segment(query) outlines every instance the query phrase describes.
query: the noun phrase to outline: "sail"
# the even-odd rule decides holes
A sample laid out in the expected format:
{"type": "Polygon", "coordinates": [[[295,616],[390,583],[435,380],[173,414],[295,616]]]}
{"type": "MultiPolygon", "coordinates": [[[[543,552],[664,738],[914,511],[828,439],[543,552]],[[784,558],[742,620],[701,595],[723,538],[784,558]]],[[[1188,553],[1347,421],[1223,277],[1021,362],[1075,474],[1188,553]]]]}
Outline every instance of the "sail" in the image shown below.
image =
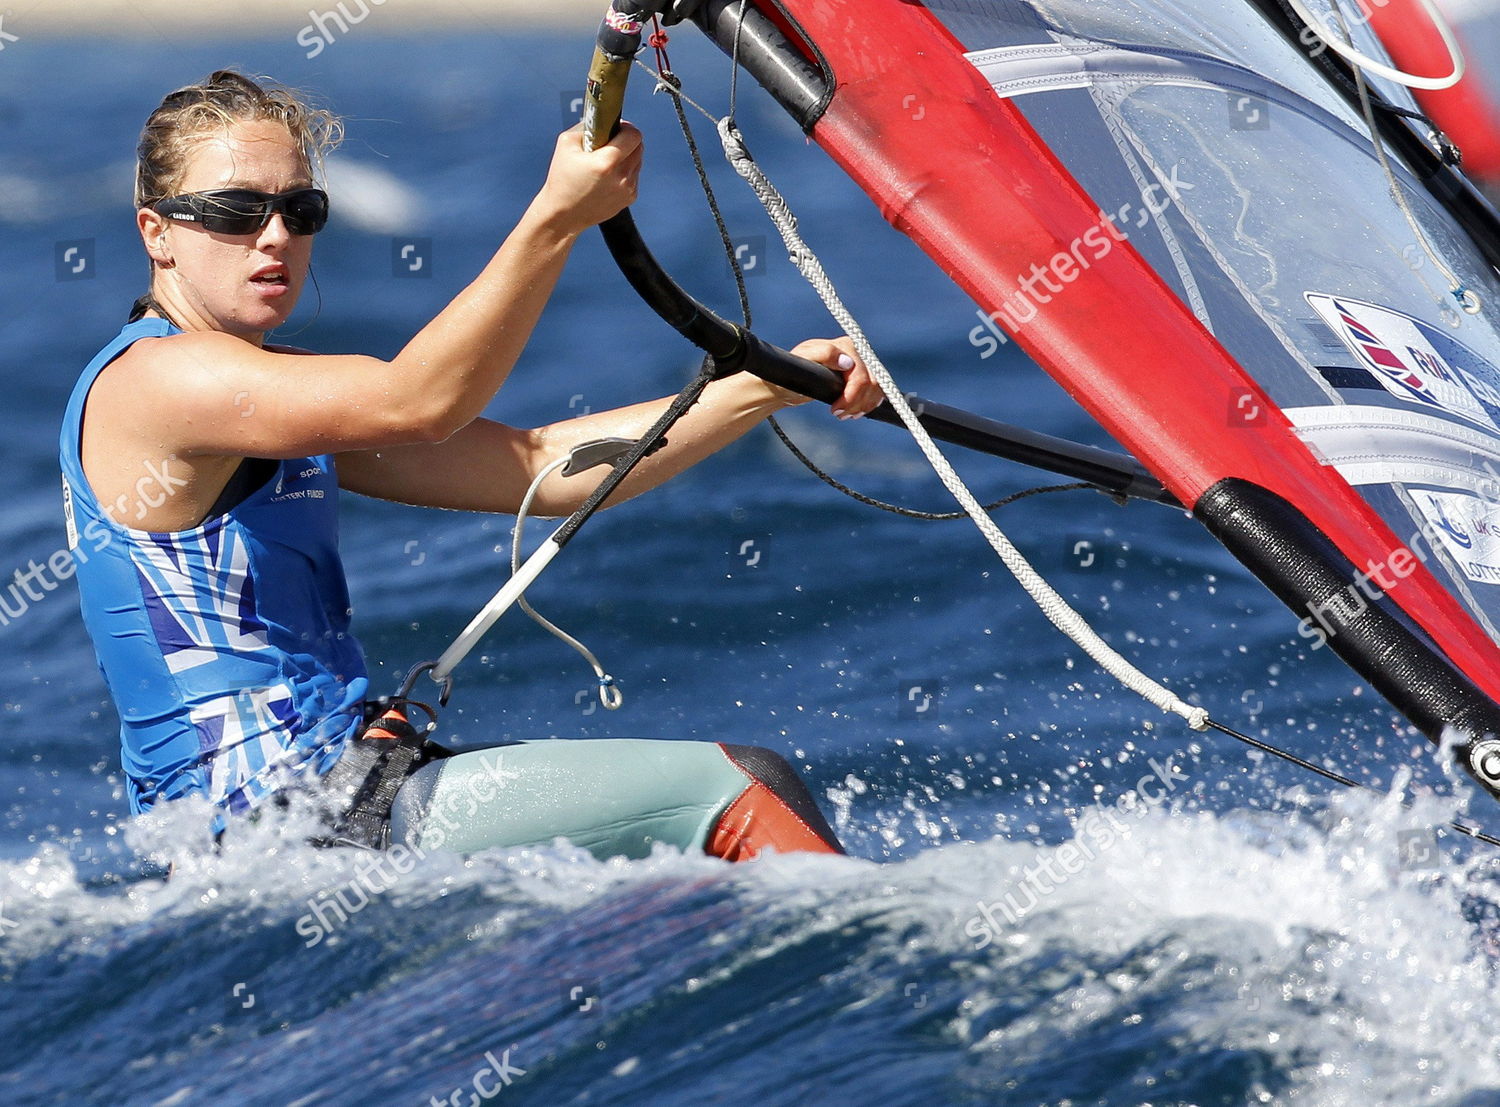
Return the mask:
{"type": "MultiPolygon", "coordinates": [[[[917,242],[976,302],[987,323],[1017,341],[1301,617],[1304,637],[1333,647],[1430,737],[1452,727],[1469,737],[1468,766],[1482,777],[1500,766],[1500,745],[1481,741],[1500,728],[1500,284],[1475,242],[1398,158],[1384,169],[1362,116],[1254,6],[1223,0],[756,0],[758,27],[740,46],[745,63],[876,202],[890,222],[917,242]],[[1462,310],[1454,285],[1468,290],[1477,313],[1462,310]],[[1392,202],[1393,181],[1411,214],[1392,202]]],[[[709,4],[698,21],[730,48],[732,5],[709,4]]],[[[1362,51],[1380,50],[1372,30],[1355,27],[1362,51]]],[[[1411,99],[1377,81],[1400,107],[1411,99]]]]}

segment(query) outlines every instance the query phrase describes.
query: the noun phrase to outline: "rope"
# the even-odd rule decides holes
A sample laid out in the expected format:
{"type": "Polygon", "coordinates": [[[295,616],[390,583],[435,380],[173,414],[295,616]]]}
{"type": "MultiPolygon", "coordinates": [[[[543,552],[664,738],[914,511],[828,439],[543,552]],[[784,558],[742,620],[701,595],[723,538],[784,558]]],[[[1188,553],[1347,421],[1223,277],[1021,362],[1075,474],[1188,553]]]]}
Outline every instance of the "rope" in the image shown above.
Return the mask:
{"type": "MultiPolygon", "coordinates": [[[[525,590],[531,585],[644,458],[661,446],[667,434],[698,400],[717,374],[715,361],[707,356],[698,375],[683,389],[651,427],[615,463],[613,469],[571,516],[538,548],[485,605],[437,660],[419,665],[410,672],[402,694],[408,692],[419,675],[425,673],[445,688],[441,702],[445,705],[452,686],[452,673],[489,629],[514,604],[523,598],[525,590]]],[[[606,689],[614,683],[601,671],[591,654],[587,654],[601,679],[601,698],[609,707],[606,689]]],[[[541,482],[538,476],[528,493],[528,499],[541,482]]]]}
{"type": "MultiPolygon", "coordinates": [[[[616,710],[622,705],[622,695],[612,676],[606,673],[596,656],[588,647],[539,614],[530,604],[523,594],[517,598],[518,606],[540,626],[577,651],[591,666],[597,678],[601,705],[608,710],[616,710]]],[[[553,473],[569,463],[570,455],[552,462],[533,480],[518,510],[513,535],[511,558],[512,575],[518,573],[521,566],[522,539],[526,520],[532,503],[542,483],[553,473]]]]}
{"type": "MultiPolygon", "coordinates": [[[[718,120],[705,108],[683,92],[681,79],[667,67],[655,71],[637,60],[638,66],[653,76],[657,83],[652,94],[666,92],[672,100],[677,119],[718,232],[735,281],[743,324],[747,330],[752,326],[752,311],[743,270],[736,255],[732,238],[701,156],[701,151],[688,119],[684,105],[689,105],[717,126],[718,120]]],[[[839,481],[821,467],[799,448],[776,417],[772,416],[766,421],[786,449],[810,472],[830,487],[861,504],[906,517],[926,521],[942,521],[966,518],[965,512],[934,513],[910,509],[863,494],[839,481]]],[[[986,512],[1006,506],[1029,494],[1096,487],[1086,484],[1042,487],[983,506],[986,512]]]]}
{"type": "MultiPolygon", "coordinates": [[[[1439,255],[1413,212],[1391,164],[1377,123],[1363,67],[1356,63],[1352,67],[1364,121],[1369,129],[1377,159],[1386,177],[1390,194],[1428,258],[1449,284],[1450,293],[1467,314],[1478,315],[1484,306],[1478,294],[1464,285],[1455,272],[1439,255]]],[[[1341,9],[1336,9],[1340,25],[1352,43],[1353,36],[1341,9]]],[[[1288,0],[1295,6],[1297,0],[1288,0]]]]}
{"type": "MultiPolygon", "coordinates": [[[[935,513],[905,507],[880,500],[862,493],[844,484],[823,470],[797,446],[780,425],[772,419],[771,426],[783,444],[797,460],[832,488],[859,503],[905,517],[925,521],[946,521],[969,518],[965,511],[935,513]]],[[[1103,491],[1097,486],[1086,481],[1031,488],[983,505],[982,510],[989,513],[1031,496],[1066,491],[1103,491]]]]}
{"type": "Polygon", "coordinates": [[[735,247],[702,158],[700,149],[690,125],[684,106],[685,101],[712,122],[718,123],[713,115],[682,92],[682,82],[670,68],[653,71],[642,65],[658,82],[653,92],[666,92],[670,97],[700,183],[734,276],[744,326],[748,329],[751,325],[751,307],[743,271],[735,252],[735,247]]]}
{"type": "Polygon", "coordinates": [[[737,114],[738,77],[740,69],[741,43],[748,0],[741,0],[735,20],[735,30],[731,54],[731,67],[730,100],[728,118],[733,119],[737,114]]]}
{"type": "MultiPolygon", "coordinates": [[[[1466,64],[1461,48],[1452,30],[1432,0],[1420,0],[1449,52],[1454,68],[1450,75],[1443,77],[1423,77],[1407,73],[1361,53],[1354,47],[1351,35],[1348,42],[1341,40],[1299,0],[1286,0],[1303,21],[1329,48],[1342,57],[1357,71],[1365,71],[1409,88],[1438,91],[1454,87],[1465,74],[1466,64]]],[[[1333,0],[1334,11],[1347,33],[1347,24],[1341,7],[1333,0]]]]}
{"type": "MultiPolygon", "coordinates": [[[[1339,773],[1326,769],[1277,747],[1234,730],[1217,722],[1209,721],[1210,728],[1245,744],[1259,751],[1272,755],[1348,788],[1382,795],[1378,790],[1359,783],[1339,773]]],[[[1474,839],[1495,846],[1500,846],[1500,839],[1469,825],[1452,820],[1447,823],[1448,827],[1474,839]]],[[[1410,810],[1413,804],[1402,800],[1402,806],[1410,810]]]]}
{"type": "Polygon", "coordinates": [[[789,206],[751,157],[732,118],[727,117],[717,125],[727,158],[756,194],[781,235],[792,260],[854,343],[869,371],[939,477],[1014,576],[1047,618],[1117,681],[1163,711],[1178,714],[1195,730],[1206,730],[1210,723],[1208,710],[1187,703],[1135,667],[1103,640],[1038,573],[986,513],[933,441],[855,319],[842,302],[817,257],[801,237],[789,206]]]}

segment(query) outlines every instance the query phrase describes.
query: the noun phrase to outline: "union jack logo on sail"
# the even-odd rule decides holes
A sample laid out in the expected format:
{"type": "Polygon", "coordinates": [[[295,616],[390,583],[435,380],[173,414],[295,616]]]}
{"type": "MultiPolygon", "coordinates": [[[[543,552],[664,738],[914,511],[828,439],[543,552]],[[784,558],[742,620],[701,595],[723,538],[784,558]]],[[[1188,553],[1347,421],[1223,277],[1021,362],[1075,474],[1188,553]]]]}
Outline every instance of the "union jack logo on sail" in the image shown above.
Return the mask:
{"type": "MultiPolygon", "coordinates": [[[[1355,317],[1343,303],[1335,301],[1340,320],[1369,360],[1388,377],[1408,390],[1416,397],[1433,406],[1442,407],[1442,403],[1432,391],[1427,379],[1355,317]]],[[[1432,365],[1432,359],[1422,357],[1416,350],[1411,349],[1419,366],[1441,379],[1451,381],[1451,374],[1432,365]]]]}

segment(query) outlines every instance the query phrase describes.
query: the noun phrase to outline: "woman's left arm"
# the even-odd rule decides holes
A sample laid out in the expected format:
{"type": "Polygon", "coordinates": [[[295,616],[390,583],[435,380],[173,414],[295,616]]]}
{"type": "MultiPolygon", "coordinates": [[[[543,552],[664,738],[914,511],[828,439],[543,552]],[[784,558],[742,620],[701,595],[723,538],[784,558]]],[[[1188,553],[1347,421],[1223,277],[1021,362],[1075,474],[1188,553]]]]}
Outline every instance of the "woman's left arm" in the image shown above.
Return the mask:
{"type": "MultiPolygon", "coordinates": [[[[584,416],[528,431],[483,419],[475,420],[443,442],[341,453],[336,459],[340,486],[360,494],[414,505],[485,512],[515,513],[532,480],[550,463],[584,442],[610,437],[636,439],[647,431],[672,402],[668,398],[584,416]]],[[[800,397],[743,373],[710,384],[700,399],[667,435],[667,445],[643,461],[609,501],[611,506],[653,488],[730,443],[770,415],[802,401],[800,397]]],[[[832,408],[837,415],[863,415],[878,405],[883,396],[857,361],[848,339],[804,342],[793,352],[847,374],[845,392],[832,408]]],[[[540,488],[531,508],[539,516],[564,516],[577,509],[598,484],[598,478],[577,480],[554,473],[540,488]]]]}

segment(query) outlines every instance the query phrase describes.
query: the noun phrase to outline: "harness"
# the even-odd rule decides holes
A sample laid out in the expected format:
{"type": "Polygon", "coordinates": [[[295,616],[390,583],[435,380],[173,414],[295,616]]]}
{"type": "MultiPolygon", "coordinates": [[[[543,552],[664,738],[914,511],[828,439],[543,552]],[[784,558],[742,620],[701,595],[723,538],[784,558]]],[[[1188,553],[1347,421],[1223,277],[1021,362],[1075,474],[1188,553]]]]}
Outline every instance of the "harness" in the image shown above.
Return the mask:
{"type": "Polygon", "coordinates": [[[400,696],[379,698],[366,704],[366,725],[360,734],[350,740],[343,755],[323,779],[323,790],[331,802],[329,835],[312,841],[320,847],[347,846],[378,850],[390,847],[390,819],[395,796],[409,776],[424,765],[454,755],[452,751],[426,737],[435,726],[435,711],[426,704],[400,696]],[[407,718],[409,707],[417,707],[428,714],[430,722],[420,730],[407,718]]]}

